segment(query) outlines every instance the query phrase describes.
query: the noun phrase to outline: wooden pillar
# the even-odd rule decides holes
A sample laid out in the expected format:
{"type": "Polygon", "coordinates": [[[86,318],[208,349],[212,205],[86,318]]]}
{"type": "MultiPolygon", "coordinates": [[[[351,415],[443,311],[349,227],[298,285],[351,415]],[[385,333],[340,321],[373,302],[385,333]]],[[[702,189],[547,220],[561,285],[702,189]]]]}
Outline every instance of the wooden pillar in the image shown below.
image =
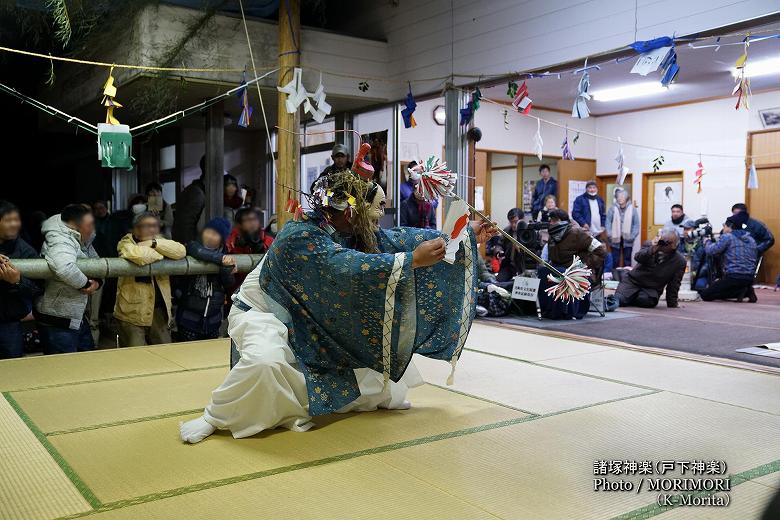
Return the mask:
{"type": "MultiPolygon", "coordinates": [[[[300,150],[300,142],[298,136],[286,131],[297,132],[299,127],[299,110],[292,114],[287,113],[285,103],[287,95],[283,93],[278,93],[278,123],[277,146],[278,152],[276,166],[276,177],[275,181],[277,224],[279,230],[291,216],[286,210],[289,187],[293,188],[292,197],[298,200],[299,196],[295,189],[299,189],[299,178],[298,169],[300,150]]],[[[279,87],[287,84],[293,77],[293,68],[300,66],[300,0],[282,0],[280,4],[278,29],[279,33],[279,87]]]]}
{"type": "Polygon", "coordinates": [[[210,218],[223,216],[224,177],[224,102],[220,101],[207,109],[206,120],[206,150],[205,157],[206,175],[205,182],[206,194],[205,218],[207,222],[210,218]]]}

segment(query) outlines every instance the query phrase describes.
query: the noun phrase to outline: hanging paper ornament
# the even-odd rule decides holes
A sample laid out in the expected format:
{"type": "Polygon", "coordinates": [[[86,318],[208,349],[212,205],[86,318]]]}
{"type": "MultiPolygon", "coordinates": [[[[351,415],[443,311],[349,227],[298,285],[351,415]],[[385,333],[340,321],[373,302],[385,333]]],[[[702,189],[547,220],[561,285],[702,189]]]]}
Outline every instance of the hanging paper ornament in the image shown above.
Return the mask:
{"type": "Polygon", "coordinates": [[[534,151],[540,161],[542,160],[543,156],[543,140],[540,131],[540,124],[541,122],[539,118],[537,118],[537,130],[534,136],[533,141],[534,147],[534,151]]]}
{"type": "Polygon", "coordinates": [[[519,88],[517,83],[513,81],[509,81],[508,84],[507,92],[507,96],[512,99],[514,99],[517,93],[518,89],[519,88]]]}
{"type": "Polygon", "coordinates": [[[101,166],[111,168],[124,168],[131,169],[133,160],[132,153],[132,138],[128,125],[104,123],[98,123],[97,127],[98,147],[98,158],[101,162],[101,166]]]}
{"type": "Polygon", "coordinates": [[[501,113],[503,117],[503,122],[505,130],[509,130],[509,121],[508,110],[505,109],[501,111],[501,113]]]}
{"type": "Polygon", "coordinates": [[[702,189],[702,179],[706,172],[703,165],[700,155],[697,165],[698,168],[695,172],[695,177],[693,182],[697,185],[697,193],[701,193],[702,189]]]}
{"type": "Polygon", "coordinates": [[[358,86],[359,90],[362,92],[366,92],[369,88],[369,84],[365,81],[361,81],[358,86]]]}
{"type": "Polygon", "coordinates": [[[592,271],[581,261],[579,257],[574,256],[572,265],[561,275],[548,274],[548,280],[556,284],[546,289],[545,292],[556,300],[567,302],[575,299],[582,300],[589,292],[591,285],[590,278],[592,271]]]}
{"type": "Polygon", "coordinates": [[[578,141],[580,137],[580,132],[578,131],[575,136],[573,140],[572,139],[572,144],[577,144],[578,141]]]}
{"type": "Polygon", "coordinates": [[[665,160],[665,159],[662,153],[661,153],[653,160],[652,165],[652,169],[654,173],[658,172],[663,164],[665,160]]]}
{"type": "Polygon", "coordinates": [[[295,214],[300,206],[300,204],[298,200],[292,197],[291,190],[288,190],[288,195],[287,202],[285,208],[287,212],[295,214]]]}
{"type": "Polygon", "coordinates": [[[629,45],[640,55],[630,72],[644,76],[661,68],[661,83],[665,88],[675,79],[679,72],[679,67],[677,63],[677,57],[674,45],[674,38],[668,36],[646,41],[638,41],[629,45]]]}
{"type": "Polygon", "coordinates": [[[303,102],[308,100],[307,94],[301,83],[302,77],[302,69],[297,67],[294,70],[293,79],[283,87],[276,87],[279,92],[287,94],[285,105],[287,113],[295,113],[303,102]]]}
{"type": "Polygon", "coordinates": [[[667,87],[676,79],[680,69],[677,63],[677,57],[674,45],[673,45],[661,65],[662,76],[661,81],[662,86],[667,87]]]}
{"type": "Polygon", "coordinates": [[[564,139],[561,145],[562,157],[563,160],[575,160],[568,141],[568,129],[566,129],[564,139]]]}
{"type": "Polygon", "coordinates": [[[482,95],[480,90],[478,86],[472,96],[471,100],[473,111],[476,112],[480,107],[480,103],[482,96],[482,95]]]}
{"type": "Polygon", "coordinates": [[[117,93],[117,89],[114,84],[113,67],[111,67],[108,77],[103,88],[103,97],[101,103],[107,109],[105,124],[120,125],[119,121],[114,117],[113,112],[114,108],[122,108],[122,105],[114,99],[117,93]]]}
{"type": "Polygon", "coordinates": [[[401,111],[402,116],[405,128],[412,128],[417,126],[417,124],[413,114],[417,106],[411,90],[411,85],[409,82],[409,89],[408,93],[406,97],[405,104],[406,108],[401,111]]]}
{"type": "Polygon", "coordinates": [[[423,200],[430,201],[437,199],[440,196],[454,196],[453,192],[457,179],[457,175],[448,169],[445,162],[441,161],[436,156],[431,156],[422,164],[418,164],[411,168],[412,178],[419,181],[415,187],[415,191],[423,200]]]}
{"type": "Polygon", "coordinates": [[[473,116],[474,112],[473,108],[473,104],[470,100],[464,108],[460,109],[460,124],[461,126],[469,124],[473,116]]]}
{"type": "Polygon", "coordinates": [[[618,137],[619,148],[617,156],[615,158],[617,165],[618,174],[616,183],[619,185],[623,185],[628,174],[629,170],[625,165],[623,148],[622,141],[620,137],[618,137]]]}
{"type": "Polygon", "coordinates": [[[362,143],[357,154],[356,155],[352,167],[352,171],[364,179],[369,180],[373,178],[375,172],[373,166],[368,162],[363,159],[371,152],[371,145],[368,143],[362,143]]]}
{"type": "Polygon", "coordinates": [[[749,98],[751,94],[750,84],[750,80],[746,75],[745,71],[748,57],[747,51],[748,52],[749,41],[747,37],[745,41],[743,54],[737,59],[735,65],[737,72],[736,82],[731,94],[737,96],[737,99],[735,109],[739,110],[740,108],[749,109],[749,98]]]}
{"type": "Polygon", "coordinates": [[[523,114],[528,114],[532,107],[532,101],[530,97],[528,97],[528,88],[525,81],[520,85],[513,100],[512,105],[518,112],[520,112],[523,114]]]}
{"type": "Polygon", "coordinates": [[[749,171],[748,181],[747,186],[748,189],[758,189],[759,187],[758,177],[754,163],[751,164],[749,171]]]}
{"type": "Polygon", "coordinates": [[[326,116],[330,114],[332,107],[325,100],[326,96],[322,80],[322,73],[320,73],[319,85],[313,94],[306,92],[307,97],[304,101],[304,110],[312,115],[313,119],[318,123],[322,123],[326,116]],[[311,98],[312,104],[309,99],[309,95],[311,98]]]}
{"type": "Polygon", "coordinates": [[[589,117],[589,109],[586,102],[591,99],[591,95],[588,92],[590,84],[588,72],[583,72],[578,85],[578,92],[573,105],[572,113],[572,117],[583,119],[589,117]]]}
{"type": "Polygon", "coordinates": [[[248,91],[246,85],[246,71],[243,71],[241,85],[243,87],[236,93],[240,101],[241,109],[241,114],[239,118],[238,125],[246,129],[251,123],[252,108],[249,102],[248,91]]]}

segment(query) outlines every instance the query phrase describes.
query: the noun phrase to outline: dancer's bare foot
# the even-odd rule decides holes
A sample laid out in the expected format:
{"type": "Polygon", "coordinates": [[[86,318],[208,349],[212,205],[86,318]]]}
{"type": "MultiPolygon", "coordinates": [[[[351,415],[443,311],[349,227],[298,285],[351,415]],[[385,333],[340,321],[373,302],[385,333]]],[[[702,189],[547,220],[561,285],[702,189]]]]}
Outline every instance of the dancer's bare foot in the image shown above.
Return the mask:
{"type": "Polygon", "coordinates": [[[180,423],[180,433],[182,441],[194,444],[203,440],[215,432],[215,427],[208,423],[203,416],[196,419],[188,421],[184,423],[180,423]]]}

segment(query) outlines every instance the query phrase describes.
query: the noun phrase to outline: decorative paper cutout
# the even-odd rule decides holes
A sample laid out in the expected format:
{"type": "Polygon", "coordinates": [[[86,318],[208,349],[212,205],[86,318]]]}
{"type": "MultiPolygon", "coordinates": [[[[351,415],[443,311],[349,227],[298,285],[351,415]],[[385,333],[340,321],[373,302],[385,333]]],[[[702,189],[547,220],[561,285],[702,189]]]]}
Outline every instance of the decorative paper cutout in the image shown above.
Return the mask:
{"type": "Polygon", "coordinates": [[[645,76],[661,68],[661,84],[666,87],[675,80],[679,72],[679,68],[673,37],[666,36],[646,41],[637,41],[630,45],[640,56],[630,72],[645,76]]]}
{"type": "Polygon", "coordinates": [[[540,161],[542,160],[543,156],[543,140],[540,131],[541,120],[537,118],[537,130],[534,136],[533,141],[534,147],[534,151],[540,161]]]}
{"type": "Polygon", "coordinates": [[[615,158],[617,165],[618,174],[616,183],[619,185],[623,185],[626,177],[630,170],[625,166],[624,161],[624,153],[623,148],[622,141],[620,137],[618,137],[619,150],[617,155],[615,158]]]}
{"type": "Polygon", "coordinates": [[[514,99],[517,93],[519,87],[517,83],[514,81],[509,81],[508,84],[507,92],[507,96],[512,99],[514,99]]]}
{"type": "Polygon", "coordinates": [[[706,173],[700,156],[697,164],[698,168],[695,172],[695,177],[693,183],[697,185],[697,193],[701,193],[702,189],[702,181],[703,177],[706,173]]]}
{"type": "Polygon", "coordinates": [[[591,285],[589,278],[593,272],[581,261],[579,257],[574,256],[572,265],[560,276],[552,274],[548,274],[548,280],[556,284],[546,289],[545,292],[556,300],[560,300],[564,302],[568,302],[574,299],[581,300],[587,295],[590,289],[591,285]]]}
{"type": "Polygon", "coordinates": [[[583,72],[578,85],[578,92],[573,105],[572,116],[581,119],[588,118],[590,114],[589,109],[586,102],[591,99],[591,95],[588,92],[590,86],[589,73],[587,72],[583,72]]]}
{"type": "Polygon", "coordinates": [[[406,97],[405,104],[406,108],[401,111],[402,116],[405,128],[412,128],[417,126],[417,124],[413,114],[416,109],[417,104],[416,103],[411,90],[411,85],[409,82],[409,89],[408,93],[406,97]]]}
{"type": "Polygon", "coordinates": [[[519,112],[523,114],[528,114],[532,107],[532,101],[530,97],[528,97],[528,88],[525,81],[519,87],[512,103],[512,106],[519,112]]]}
{"type": "Polygon", "coordinates": [[[476,112],[480,107],[480,103],[482,96],[481,90],[480,90],[478,86],[472,96],[471,100],[473,111],[476,112]]]}
{"type": "Polygon", "coordinates": [[[357,154],[353,162],[352,171],[364,179],[369,180],[373,178],[375,172],[373,166],[368,162],[364,160],[365,156],[371,151],[371,147],[370,143],[362,143],[357,154]]]}
{"type": "Polygon", "coordinates": [[[503,122],[505,130],[509,130],[509,123],[508,110],[505,109],[501,111],[501,113],[503,117],[503,122]]]}
{"type": "Polygon", "coordinates": [[[417,194],[421,196],[424,200],[431,201],[436,199],[440,196],[454,196],[452,191],[455,187],[457,175],[448,169],[445,162],[441,161],[436,156],[430,156],[424,164],[418,164],[410,169],[412,178],[419,181],[415,188],[417,194]]]}
{"type": "Polygon", "coordinates": [[[251,124],[251,117],[253,110],[249,102],[248,91],[246,85],[246,71],[243,72],[241,84],[243,87],[237,93],[238,98],[240,99],[241,109],[241,114],[239,118],[238,125],[246,129],[251,124]]]}
{"type": "Polygon", "coordinates": [[[564,139],[561,145],[562,157],[563,160],[574,160],[574,157],[568,141],[568,129],[566,129],[564,139]]]}
{"type": "Polygon", "coordinates": [[[755,166],[752,162],[751,164],[748,177],[747,188],[750,189],[758,189],[759,185],[758,178],[755,166]]]}
{"type": "Polygon", "coordinates": [[[105,123],[98,123],[97,127],[98,147],[98,158],[101,162],[101,166],[111,168],[124,168],[131,169],[133,160],[132,153],[132,137],[128,125],[105,123]]]}
{"type": "Polygon", "coordinates": [[[283,87],[277,87],[278,92],[287,93],[287,98],[285,101],[285,105],[287,113],[295,113],[303,102],[308,100],[307,94],[301,83],[302,73],[302,69],[297,67],[294,70],[293,79],[283,87]]]}
{"type": "Polygon", "coordinates": [[[661,153],[653,160],[652,165],[652,169],[654,173],[658,172],[663,164],[665,160],[665,159],[662,153],[661,153]]]}
{"type": "Polygon", "coordinates": [[[448,211],[442,227],[442,232],[447,243],[446,247],[444,261],[451,264],[455,262],[455,257],[461,243],[468,235],[465,230],[470,218],[470,211],[467,203],[460,199],[456,199],[450,203],[448,211]]]}
{"type": "Polygon", "coordinates": [[[105,124],[118,125],[121,123],[114,117],[113,112],[114,108],[122,108],[122,105],[114,99],[117,93],[117,89],[114,84],[113,67],[111,67],[108,77],[103,88],[103,97],[101,103],[107,109],[105,124]]]}
{"type": "Polygon", "coordinates": [[[734,89],[732,91],[732,95],[737,95],[737,99],[735,109],[739,110],[740,108],[749,109],[749,100],[751,93],[750,84],[750,80],[745,73],[745,67],[747,63],[749,41],[746,37],[744,45],[744,52],[736,61],[735,66],[738,72],[734,89]]]}

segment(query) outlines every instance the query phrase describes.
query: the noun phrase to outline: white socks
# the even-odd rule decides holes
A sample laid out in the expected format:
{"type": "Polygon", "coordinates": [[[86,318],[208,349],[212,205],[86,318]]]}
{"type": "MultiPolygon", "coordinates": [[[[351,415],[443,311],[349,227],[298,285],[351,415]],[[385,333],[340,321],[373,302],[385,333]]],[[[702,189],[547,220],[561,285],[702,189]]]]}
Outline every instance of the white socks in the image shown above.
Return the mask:
{"type": "Polygon", "coordinates": [[[194,444],[203,440],[215,432],[215,427],[208,423],[203,416],[196,419],[188,421],[185,423],[180,423],[180,433],[182,441],[194,444]]]}
{"type": "Polygon", "coordinates": [[[407,410],[411,408],[412,406],[411,402],[405,399],[402,403],[397,406],[391,408],[389,409],[402,410],[407,410]]]}

